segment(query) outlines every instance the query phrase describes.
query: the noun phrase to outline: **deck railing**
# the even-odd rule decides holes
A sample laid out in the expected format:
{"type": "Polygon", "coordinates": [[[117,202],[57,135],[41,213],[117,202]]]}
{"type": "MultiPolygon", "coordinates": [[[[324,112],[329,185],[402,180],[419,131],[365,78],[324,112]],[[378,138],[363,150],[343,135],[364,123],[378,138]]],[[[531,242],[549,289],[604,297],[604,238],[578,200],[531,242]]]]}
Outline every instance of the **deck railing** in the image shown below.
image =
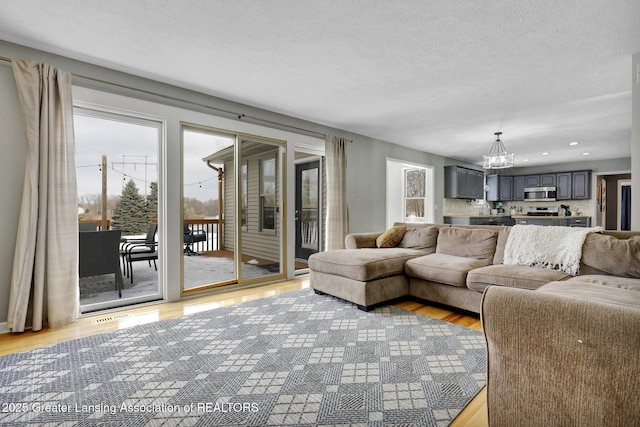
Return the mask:
{"type": "Polygon", "coordinates": [[[218,250],[220,249],[219,236],[219,228],[220,223],[219,219],[188,219],[184,221],[193,232],[200,231],[200,230],[205,232],[207,236],[206,241],[201,242],[197,242],[192,245],[192,249],[196,252],[200,253],[203,252],[218,250]]]}

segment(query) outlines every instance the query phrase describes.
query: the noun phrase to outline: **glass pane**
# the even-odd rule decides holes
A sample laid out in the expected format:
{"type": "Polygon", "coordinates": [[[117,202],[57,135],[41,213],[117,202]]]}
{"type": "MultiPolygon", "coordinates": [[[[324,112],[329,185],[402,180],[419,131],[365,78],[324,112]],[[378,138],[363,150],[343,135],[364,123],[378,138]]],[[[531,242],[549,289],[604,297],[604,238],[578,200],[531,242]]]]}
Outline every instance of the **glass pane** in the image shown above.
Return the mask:
{"type": "Polygon", "coordinates": [[[158,215],[158,148],[162,130],[161,123],[130,116],[76,108],[74,119],[76,147],[76,164],[78,199],[79,249],[80,301],[82,311],[91,311],[126,305],[160,298],[162,294],[157,268],[158,256],[160,250],[157,239],[158,215]]]}
{"type": "Polygon", "coordinates": [[[406,216],[409,221],[415,220],[415,221],[424,219],[425,203],[424,199],[406,199],[406,206],[405,204],[406,212],[406,216]]]}
{"type": "Polygon", "coordinates": [[[240,161],[248,163],[247,202],[247,208],[248,216],[247,227],[241,231],[242,264],[240,279],[247,280],[282,272],[281,259],[281,229],[279,208],[280,204],[280,172],[278,168],[279,164],[276,159],[279,154],[279,146],[257,139],[242,139],[240,147],[241,157],[240,161]]]}
{"type": "Polygon", "coordinates": [[[183,133],[183,215],[184,219],[183,272],[183,286],[185,290],[218,283],[236,280],[233,224],[235,216],[233,197],[221,198],[219,193],[227,188],[233,189],[233,163],[235,138],[195,128],[184,128],[183,133]],[[223,212],[224,224],[220,218],[223,212]]]}
{"type": "Polygon", "coordinates": [[[247,210],[248,200],[247,196],[248,192],[248,164],[245,162],[243,162],[241,168],[241,200],[242,204],[241,207],[241,227],[245,230],[247,227],[247,210]]]}
{"type": "Polygon", "coordinates": [[[425,197],[426,169],[411,169],[406,171],[405,176],[406,196],[407,198],[418,197],[425,197]]]}
{"type": "Polygon", "coordinates": [[[312,168],[301,171],[302,178],[301,187],[302,194],[301,231],[301,244],[303,248],[317,250],[319,249],[319,241],[318,237],[319,231],[318,215],[319,209],[319,202],[318,197],[319,191],[318,186],[319,168],[312,168]]]}

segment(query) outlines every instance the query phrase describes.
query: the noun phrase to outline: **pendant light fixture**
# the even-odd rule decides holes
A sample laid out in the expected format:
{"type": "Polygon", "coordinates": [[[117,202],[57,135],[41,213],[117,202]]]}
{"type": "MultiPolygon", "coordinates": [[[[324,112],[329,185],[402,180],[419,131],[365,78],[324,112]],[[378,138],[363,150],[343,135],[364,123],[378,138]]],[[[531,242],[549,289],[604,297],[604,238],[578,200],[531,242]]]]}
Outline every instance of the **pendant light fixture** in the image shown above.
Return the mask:
{"type": "Polygon", "coordinates": [[[514,166],[514,153],[508,152],[500,139],[501,132],[495,132],[496,140],[493,144],[488,154],[483,155],[483,167],[486,169],[500,169],[512,167],[514,166]]]}

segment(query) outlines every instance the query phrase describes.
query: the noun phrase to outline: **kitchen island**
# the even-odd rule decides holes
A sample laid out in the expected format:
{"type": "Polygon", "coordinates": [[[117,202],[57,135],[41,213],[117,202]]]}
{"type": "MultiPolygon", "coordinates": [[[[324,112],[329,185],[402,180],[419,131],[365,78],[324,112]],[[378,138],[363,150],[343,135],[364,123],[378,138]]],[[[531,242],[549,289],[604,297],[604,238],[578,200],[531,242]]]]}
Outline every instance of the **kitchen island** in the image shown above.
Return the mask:
{"type": "Polygon", "coordinates": [[[507,215],[444,215],[443,218],[445,224],[458,225],[514,225],[514,221],[511,216],[507,215]]]}
{"type": "Polygon", "coordinates": [[[513,225],[518,224],[527,225],[559,226],[582,227],[591,227],[591,217],[582,215],[562,216],[550,216],[512,215],[443,215],[444,224],[459,225],[513,225]]]}
{"type": "Polygon", "coordinates": [[[571,227],[591,227],[591,217],[582,215],[560,216],[537,216],[515,215],[510,218],[514,218],[514,224],[535,225],[570,226],[571,227]]]}

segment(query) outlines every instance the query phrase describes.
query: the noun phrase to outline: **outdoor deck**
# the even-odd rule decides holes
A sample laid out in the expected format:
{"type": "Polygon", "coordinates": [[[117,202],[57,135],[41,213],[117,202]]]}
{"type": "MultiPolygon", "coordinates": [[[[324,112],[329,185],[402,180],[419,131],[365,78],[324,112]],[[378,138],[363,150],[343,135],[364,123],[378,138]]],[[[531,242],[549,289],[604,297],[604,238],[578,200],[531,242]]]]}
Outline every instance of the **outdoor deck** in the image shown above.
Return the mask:
{"type": "MultiPolygon", "coordinates": [[[[201,286],[232,281],[236,278],[235,269],[234,252],[230,250],[219,249],[220,242],[218,230],[220,220],[214,219],[185,220],[191,230],[203,231],[207,236],[206,241],[193,243],[192,248],[198,255],[184,255],[184,289],[189,290],[201,286]]],[[[115,286],[115,278],[113,274],[109,275],[80,278],[80,302],[82,306],[149,295],[158,294],[158,271],[153,267],[153,262],[140,261],[132,263],[133,281],[123,273],[124,288],[120,299],[115,286]]],[[[280,271],[280,266],[278,262],[247,255],[242,255],[242,277],[246,279],[273,274],[280,271]]],[[[296,260],[296,269],[302,269],[307,268],[307,264],[296,260]]],[[[130,236],[137,238],[145,236],[130,236]]]]}

